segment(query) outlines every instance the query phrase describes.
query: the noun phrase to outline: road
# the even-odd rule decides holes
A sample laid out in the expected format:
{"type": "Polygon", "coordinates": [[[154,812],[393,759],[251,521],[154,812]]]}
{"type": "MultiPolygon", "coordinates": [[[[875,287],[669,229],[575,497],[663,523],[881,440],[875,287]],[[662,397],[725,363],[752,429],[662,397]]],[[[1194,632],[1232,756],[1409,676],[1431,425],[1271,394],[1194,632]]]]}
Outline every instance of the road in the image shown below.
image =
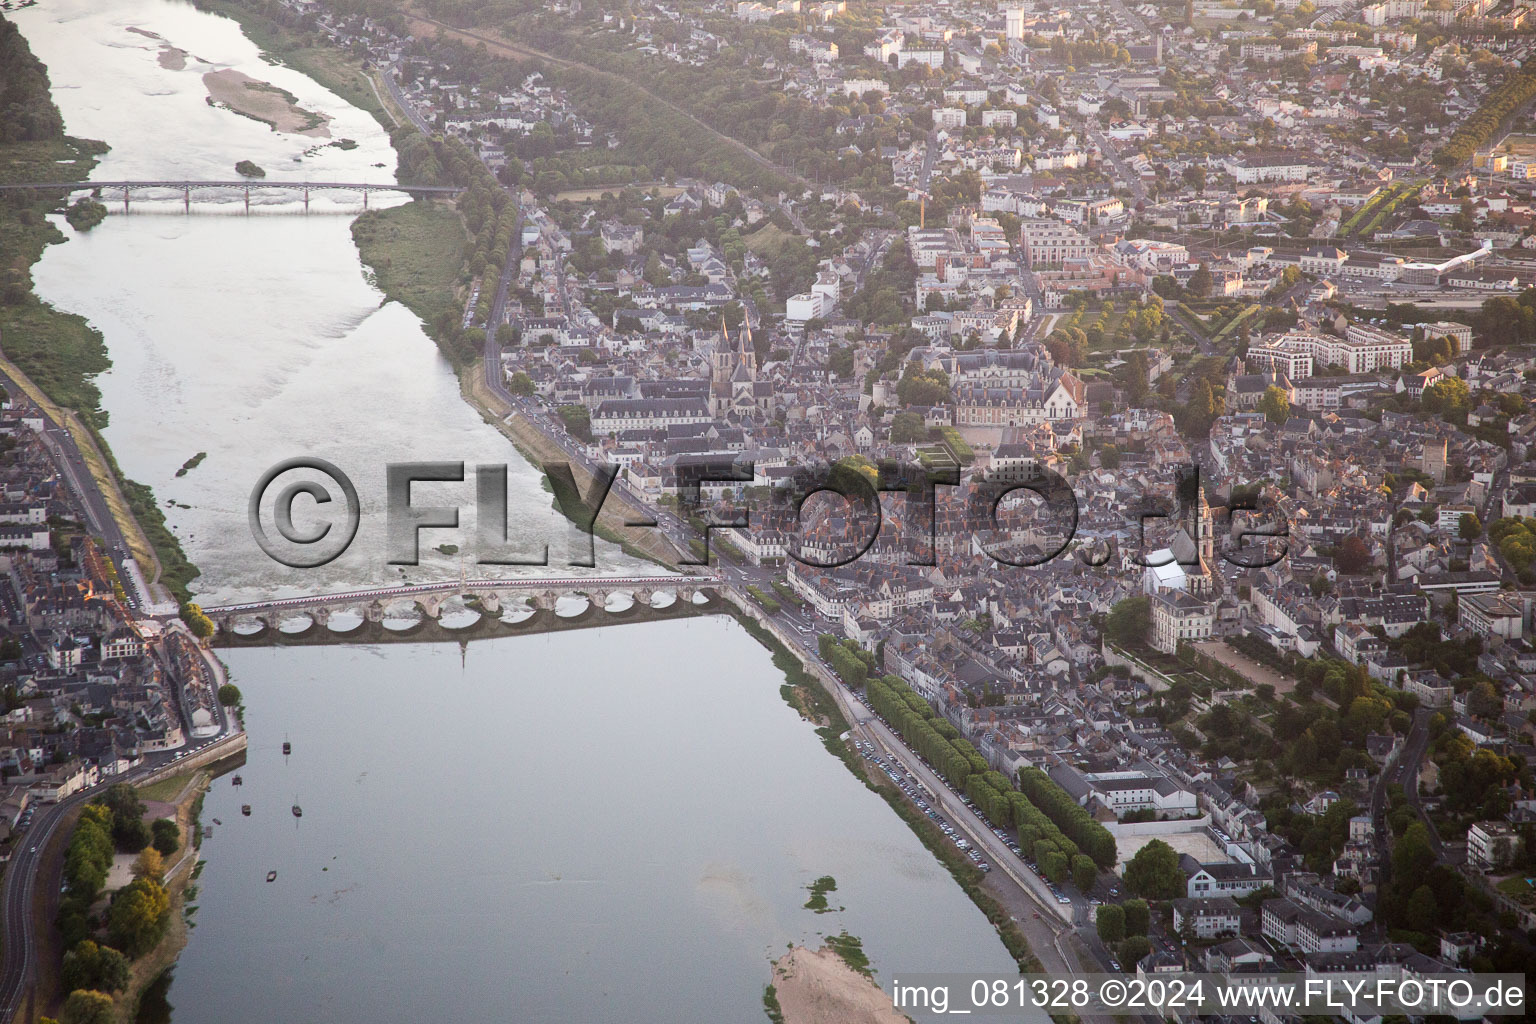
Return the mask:
{"type": "MultiPolygon", "coordinates": [[[[105,554],[111,559],[123,583],[131,606],[140,611],[155,601],[154,594],[140,594],[126,563],[132,558],[127,540],[98,487],[72,435],[39,409],[36,413],[45,421],[41,438],[92,535],[100,539],[105,554]]],[[[31,406],[21,386],[4,370],[0,370],[0,379],[13,397],[13,401],[31,406]]]]}
{"type": "Polygon", "coordinates": [[[391,95],[395,102],[407,115],[416,128],[425,135],[429,137],[434,134],[434,130],[416,110],[413,104],[407,100],[397,80],[398,65],[387,70],[383,76],[391,95]]]}
{"type": "Polygon", "coordinates": [[[937,136],[938,132],[936,128],[930,132],[927,138],[923,163],[918,178],[918,191],[927,194],[937,156],[938,144],[937,136]]]}
{"type": "Polygon", "coordinates": [[[1146,199],[1147,193],[1146,185],[1139,174],[1133,172],[1120,156],[1114,145],[1103,133],[1096,120],[1089,120],[1088,125],[1088,133],[1114,167],[1118,176],[1131,188],[1133,195],[1133,205],[1140,203],[1146,199]]]}

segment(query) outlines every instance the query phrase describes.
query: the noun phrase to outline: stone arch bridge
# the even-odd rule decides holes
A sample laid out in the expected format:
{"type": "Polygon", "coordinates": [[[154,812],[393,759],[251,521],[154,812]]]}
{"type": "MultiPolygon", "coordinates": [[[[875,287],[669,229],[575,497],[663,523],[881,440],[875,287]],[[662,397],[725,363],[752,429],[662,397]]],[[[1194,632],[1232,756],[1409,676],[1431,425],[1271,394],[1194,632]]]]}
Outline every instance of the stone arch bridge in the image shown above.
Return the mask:
{"type": "Polygon", "coordinates": [[[284,643],[336,643],[390,640],[463,639],[565,629],[623,621],[636,621],[692,614],[706,608],[725,581],[706,575],[668,575],[657,576],[463,580],[416,584],[202,608],[218,629],[215,643],[226,646],[284,643]],[[439,621],[445,606],[456,599],[479,613],[475,622],[462,626],[444,626],[439,621]],[[556,615],[556,604],[563,598],[585,598],[587,607],[573,615],[556,615]],[[362,620],[354,628],[331,629],[331,618],[338,613],[352,613],[362,620]],[[417,623],[401,628],[385,627],[384,620],[414,613],[421,615],[417,623]],[[533,613],[515,622],[500,617],[512,607],[525,607],[533,613]],[[608,610],[608,601],[617,594],[629,597],[632,603],[624,609],[608,610]],[[306,617],[311,624],[300,631],[284,631],[281,624],[306,617]],[[660,607],[653,600],[669,593],[674,600],[660,607]],[[257,624],[255,631],[239,627],[257,624]]]}

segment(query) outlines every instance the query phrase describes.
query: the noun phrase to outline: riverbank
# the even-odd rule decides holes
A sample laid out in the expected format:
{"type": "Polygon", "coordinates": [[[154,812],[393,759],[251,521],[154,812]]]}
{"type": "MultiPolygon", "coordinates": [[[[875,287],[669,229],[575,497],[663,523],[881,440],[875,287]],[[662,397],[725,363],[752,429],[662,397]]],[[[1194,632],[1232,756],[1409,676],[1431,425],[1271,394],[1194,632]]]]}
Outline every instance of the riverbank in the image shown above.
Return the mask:
{"type": "Polygon", "coordinates": [[[195,911],[196,879],[200,871],[199,850],[201,838],[200,817],[202,802],[215,775],[206,770],[199,770],[184,779],[170,779],[139,791],[147,803],[157,791],[163,791],[165,782],[182,782],[179,790],[167,803],[172,805],[182,845],[171,858],[162,881],[170,898],[170,917],[164,935],[157,946],[131,963],[128,986],[117,999],[115,1007],[117,1024],[133,1024],[137,1017],[140,1003],[146,991],[175,963],[188,941],[190,929],[196,926],[190,918],[195,911]]]}
{"type": "MultiPolygon", "coordinates": [[[[494,425],[532,466],[538,468],[547,462],[569,463],[576,485],[585,494],[593,478],[540,429],[520,413],[515,413],[500,399],[491,393],[476,365],[460,373],[461,394],[486,422],[494,425]]],[[[609,492],[592,530],[596,536],[619,546],[626,554],[653,562],[671,571],[677,571],[680,554],[657,528],[629,527],[625,523],[651,519],[653,512],[635,504],[615,490],[609,492]]]]}
{"type": "Polygon", "coordinates": [[[399,302],[419,317],[431,332],[444,321],[459,317],[462,306],[459,279],[465,245],[471,240],[461,217],[451,202],[417,199],[399,206],[365,212],[352,221],[351,234],[361,259],[372,274],[374,283],[387,298],[399,302]]]}
{"type": "MultiPolygon", "coordinates": [[[[84,317],[55,308],[35,295],[31,271],[48,246],[68,240],[49,215],[62,210],[62,197],[35,193],[0,204],[0,352],[0,364],[31,400],[70,433],[104,502],[151,585],[162,582],[182,601],[195,570],[168,529],[149,488],[128,479],[120,472],[100,432],[108,422],[94,378],[111,367],[103,337],[84,317]]],[[[35,101],[41,112],[45,105],[56,128],[28,139],[0,144],[0,182],[85,181],[109,146],[104,142],[65,136],[45,69],[32,55],[23,36],[1,17],[7,47],[19,48],[0,57],[21,66],[34,64],[40,91],[35,101]]]]}
{"type": "Polygon", "coordinates": [[[777,628],[752,601],[732,595],[728,600],[731,614],[751,636],[768,649],[786,681],[780,692],[786,701],[815,726],[825,748],[842,762],[866,787],[880,795],[947,871],[974,905],[984,914],[1021,972],[1039,973],[1043,968],[1020,928],[999,901],[983,887],[986,876],[942,834],[938,827],[884,779],[866,771],[865,764],[844,738],[851,727],[832,689],[837,684],[823,678],[821,668],[803,657],[777,635],[777,628]]]}

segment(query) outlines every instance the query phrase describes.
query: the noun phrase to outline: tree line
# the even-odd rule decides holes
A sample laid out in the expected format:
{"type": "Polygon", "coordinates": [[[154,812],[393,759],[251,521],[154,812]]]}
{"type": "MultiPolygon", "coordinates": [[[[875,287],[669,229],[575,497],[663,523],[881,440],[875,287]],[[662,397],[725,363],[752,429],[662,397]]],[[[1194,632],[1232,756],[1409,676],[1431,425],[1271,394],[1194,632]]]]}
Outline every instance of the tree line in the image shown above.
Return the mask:
{"type": "Polygon", "coordinates": [[[1457,127],[1448,141],[1434,152],[1433,159],[1437,166],[1444,168],[1454,167],[1470,159],[1477,149],[1490,143],[1508,118],[1520,110],[1536,96],[1536,67],[1527,65],[1508,78],[1492,91],[1478,111],[1457,127]]]}
{"type": "Polygon", "coordinates": [[[180,829],[169,818],[144,823],[145,807],[133,786],[117,783],[83,809],[66,851],[63,874],[66,886],[57,921],[65,953],[60,972],[66,993],[65,1019],[94,1020],[93,1014],[113,1011],[113,993],[128,988],[131,960],[147,953],[161,941],[170,920],[170,897],[162,882],[166,859],[180,847],[180,829]],[[96,909],[117,852],[138,853],[132,881],[112,894],[104,913],[96,909]]]}
{"type": "Polygon", "coordinates": [[[897,729],[906,743],[955,786],[959,787],[987,819],[1011,825],[1017,830],[1021,850],[1038,864],[1043,875],[1057,884],[1071,877],[1084,890],[1092,885],[1099,867],[1107,868],[1115,864],[1115,839],[1064,791],[1036,768],[1020,772],[1021,793],[1001,772],[990,769],[984,757],[924,700],[896,675],[869,679],[867,690],[872,707],[897,729]],[[1076,813],[1061,805],[1065,800],[1076,813]]]}
{"type": "Polygon", "coordinates": [[[62,119],[51,98],[51,86],[45,65],[36,57],[14,23],[0,16],[0,142],[41,141],[60,137],[63,133],[62,119]]]}

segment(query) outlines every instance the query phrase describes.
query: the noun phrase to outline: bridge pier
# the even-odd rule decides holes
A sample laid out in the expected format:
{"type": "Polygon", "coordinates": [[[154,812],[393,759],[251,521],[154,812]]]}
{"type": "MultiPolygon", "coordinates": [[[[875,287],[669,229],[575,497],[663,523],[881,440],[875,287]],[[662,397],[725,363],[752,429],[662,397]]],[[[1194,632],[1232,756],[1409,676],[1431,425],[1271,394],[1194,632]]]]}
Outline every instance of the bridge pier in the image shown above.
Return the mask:
{"type": "Polygon", "coordinates": [[[381,623],[384,617],[384,606],[382,602],[374,601],[365,608],[364,615],[366,621],[373,623],[381,623]]]}
{"type": "Polygon", "coordinates": [[[250,210],[250,190],[247,186],[244,191],[244,205],[246,214],[249,214],[250,210]]]}
{"type": "Polygon", "coordinates": [[[321,606],[309,610],[309,615],[314,624],[321,627],[327,627],[331,612],[328,607],[321,606]]]}
{"type": "Polygon", "coordinates": [[[124,213],[128,213],[130,205],[129,197],[130,195],[130,188],[126,185],[123,189],[123,205],[124,213]]]}
{"type": "Polygon", "coordinates": [[[366,212],[369,207],[369,190],[365,189],[362,191],[363,199],[363,205],[366,212]]]}
{"type": "Polygon", "coordinates": [[[306,187],[303,191],[303,201],[306,214],[309,210],[310,194],[310,190],[306,187]]]}
{"type": "Polygon", "coordinates": [[[478,594],[481,611],[491,617],[498,616],[501,611],[503,603],[502,595],[492,591],[488,591],[478,594]]]}
{"type": "Polygon", "coordinates": [[[184,213],[190,213],[190,187],[186,187],[184,190],[184,213]]]}
{"type": "Polygon", "coordinates": [[[445,598],[433,595],[418,599],[415,603],[421,610],[426,618],[435,620],[440,617],[445,598]]]}

